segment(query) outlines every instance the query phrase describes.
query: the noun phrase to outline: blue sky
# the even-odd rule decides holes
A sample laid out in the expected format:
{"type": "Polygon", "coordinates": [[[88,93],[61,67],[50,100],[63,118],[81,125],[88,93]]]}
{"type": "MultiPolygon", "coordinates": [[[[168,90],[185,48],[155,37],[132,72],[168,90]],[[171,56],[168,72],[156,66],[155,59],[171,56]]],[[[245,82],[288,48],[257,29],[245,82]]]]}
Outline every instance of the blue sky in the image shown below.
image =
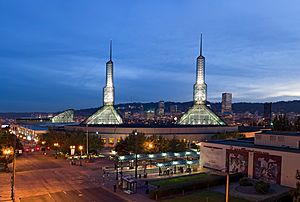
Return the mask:
{"type": "Polygon", "coordinates": [[[193,0],[162,0],[143,1],[139,0],[83,1],[76,0],[68,1],[54,0],[48,1],[44,0],[17,1],[0,1],[0,112],[15,111],[57,111],[69,108],[80,108],[97,107],[102,105],[102,91],[105,81],[105,63],[108,58],[109,39],[113,39],[113,53],[115,80],[116,102],[120,103],[133,101],[142,102],[163,100],[168,101],[192,101],[192,87],[195,81],[195,66],[196,58],[199,53],[199,35],[204,33],[203,51],[206,58],[206,82],[208,86],[208,101],[220,101],[222,92],[232,92],[234,102],[245,101],[255,102],[300,99],[300,3],[296,0],[287,1],[257,0],[250,1],[226,0],[207,1],[193,0]]]}

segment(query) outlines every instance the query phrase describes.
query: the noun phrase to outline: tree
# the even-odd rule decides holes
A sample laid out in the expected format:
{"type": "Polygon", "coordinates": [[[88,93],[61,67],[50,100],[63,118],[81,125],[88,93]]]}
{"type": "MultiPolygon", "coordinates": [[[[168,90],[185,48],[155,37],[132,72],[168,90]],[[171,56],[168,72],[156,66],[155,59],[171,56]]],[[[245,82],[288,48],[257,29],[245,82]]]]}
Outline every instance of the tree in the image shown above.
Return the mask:
{"type": "Polygon", "coordinates": [[[0,129],[0,150],[4,147],[14,147],[15,140],[16,142],[16,149],[22,149],[23,147],[20,141],[15,137],[16,136],[10,133],[10,128],[3,128],[5,129],[0,129]]]}
{"type": "Polygon", "coordinates": [[[238,132],[231,132],[227,133],[220,133],[212,136],[211,139],[215,139],[219,140],[226,139],[231,139],[244,138],[245,136],[245,135],[238,132]]]}
{"type": "Polygon", "coordinates": [[[121,141],[117,143],[115,147],[115,151],[120,155],[126,155],[131,153],[135,153],[136,151],[139,153],[151,153],[172,152],[180,152],[185,151],[187,150],[187,146],[185,142],[177,139],[174,137],[170,140],[161,136],[157,136],[155,135],[148,137],[144,136],[146,135],[142,133],[136,133],[136,131],[133,131],[132,133],[123,140],[122,138],[121,141]]]}
{"type": "Polygon", "coordinates": [[[144,153],[145,151],[144,145],[146,140],[145,134],[137,132],[138,131],[133,131],[132,133],[123,140],[119,141],[115,147],[115,151],[118,152],[119,155],[122,155],[132,153],[136,153],[134,152],[140,153],[144,153]]]}
{"type": "Polygon", "coordinates": [[[276,116],[273,122],[273,130],[276,131],[288,131],[292,129],[292,127],[287,118],[286,115],[278,115],[280,116],[276,116]]]}
{"type": "MultiPolygon", "coordinates": [[[[69,153],[70,151],[70,146],[74,144],[77,148],[80,144],[81,145],[86,149],[86,133],[82,131],[63,131],[51,130],[51,128],[47,134],[43,135],[42,140],[46,141],[46,144],[52,148],[53,149],[57,149],[54,145],[54,143],[58,143],[59,147],[58,146],[59,151],[63,152],[64,153],[69,153]]],[[[93,152],[96,153],[103,148],[103,144],[100,137],[97,135],[93,134],[89,134],[89,152],[93,152]]]]}
{"type": "Polygon", "coordinates": [[[300,131],[300,116],[298,116],[294,124],[294,130],[299,131],[300,131]]]}
{"type": "Polygon", "coordinates": [[[179,152],[186,151],[187,147],[186,148],[186,143],[182,141],[175,138],[175,135],[169,142],[169,150],[172,152],[179,152]]]}

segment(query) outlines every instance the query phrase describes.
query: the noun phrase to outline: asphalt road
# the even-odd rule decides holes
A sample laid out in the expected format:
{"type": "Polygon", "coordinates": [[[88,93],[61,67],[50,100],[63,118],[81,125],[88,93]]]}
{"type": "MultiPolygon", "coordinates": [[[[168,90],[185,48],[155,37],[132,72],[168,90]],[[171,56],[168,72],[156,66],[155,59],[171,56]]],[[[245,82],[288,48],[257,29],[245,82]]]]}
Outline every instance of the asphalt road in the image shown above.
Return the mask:
{"type": "Polygon", "coordinates": [[[68,202],[74,202],[72,201],[81,202],[107,202],[112,201],[110,202],[117,201],[125,201],[115,195],[112,194],[99,187],[97,188],[84,189],[78,190],[74,190],[58,192],[41,195],[23,198],[20,200],[23,202],[41,202],[45,201],[46,202],[54,201],[61,202],[59,201],[68,202]]]}
{"type": "Polygon", "coordinates": [[[66,202],[84,202],[100,202],[104,201],[107,202],[124,201],[123,199],[100,187],[101,182],[100,173],[98,169],[89,169],[84,166],[71,166],[65,159],[56,159],[53,157],[45,156],[40,153],[25,153],[17,159],[16,180],[16,197],[17,201],[32,202],[61,202],[59,201],[66,202]]]}

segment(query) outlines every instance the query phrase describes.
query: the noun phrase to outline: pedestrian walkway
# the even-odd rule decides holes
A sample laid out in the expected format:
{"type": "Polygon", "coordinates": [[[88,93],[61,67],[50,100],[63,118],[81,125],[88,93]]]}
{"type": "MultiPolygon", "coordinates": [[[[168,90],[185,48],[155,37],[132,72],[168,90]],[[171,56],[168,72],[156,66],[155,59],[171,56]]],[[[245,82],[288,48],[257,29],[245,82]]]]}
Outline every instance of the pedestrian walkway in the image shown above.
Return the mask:
{"type": "Polygon", "coordinates": [[[11,198],[11,173],[9,172],[1,171],[0,174],[0,201],[3,202],[1,201],[7,202],[12,201],[11,198]]]}

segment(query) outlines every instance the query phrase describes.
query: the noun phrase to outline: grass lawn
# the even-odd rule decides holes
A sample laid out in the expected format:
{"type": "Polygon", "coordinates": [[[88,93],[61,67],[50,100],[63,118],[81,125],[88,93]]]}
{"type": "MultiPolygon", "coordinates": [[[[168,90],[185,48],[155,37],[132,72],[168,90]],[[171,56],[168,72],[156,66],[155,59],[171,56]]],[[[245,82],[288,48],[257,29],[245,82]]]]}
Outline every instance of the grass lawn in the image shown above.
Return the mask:
{"type": "Polygon", "coordinates": [[[208,178],[214,177],[215,176],[210,176],[204,173],[201,173],[196,175],[184,176],[171,178],[159,180],[157,180],[149,182],[151,184],[157,186],[161,186],[161,187],[170,185],[175,184],[179,184],[183,182],[187,182],[198,181],[199,179],[208,178]]]}
{"type": "MultiPolygon", "coordinates": [[[[176,197],[175,198],[162,200],[162,202],[183,202],[181,201],[188,202],[225,202],[225,195],[221,193],[217,192],[207,191],[201,191],[203,192],[199,192],[192,194],[188,194],[184,196],[176,197]]],[[[232,202],[248,202],[247,200],[233,197],[229,197],[229,201],[232,202]]]]}

